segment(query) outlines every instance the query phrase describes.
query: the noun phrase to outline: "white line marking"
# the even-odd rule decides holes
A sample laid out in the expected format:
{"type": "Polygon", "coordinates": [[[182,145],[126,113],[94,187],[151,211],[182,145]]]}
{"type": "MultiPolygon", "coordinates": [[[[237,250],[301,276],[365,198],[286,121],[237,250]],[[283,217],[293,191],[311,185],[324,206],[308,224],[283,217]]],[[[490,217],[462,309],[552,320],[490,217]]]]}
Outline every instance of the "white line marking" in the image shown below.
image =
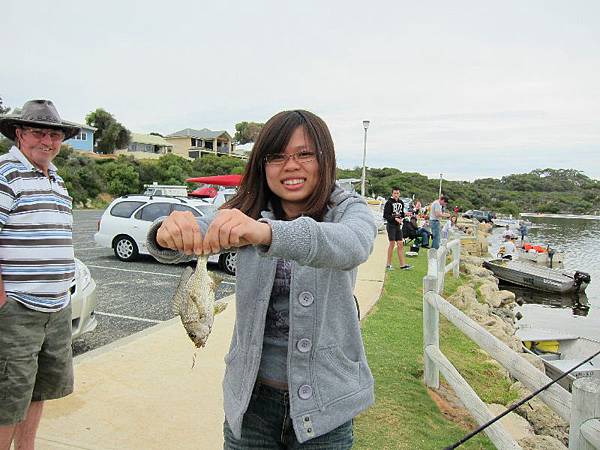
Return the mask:
{"type": "Polygon", "coordinates": [[[136,317],[117,314],[95,311],[96,315],[113,317],[117,318],[121,318],[131,320],[147,322],[158,324],[158,323],[162,323],[164,321],[149,319],[136,317]]]}
{"type": "Polygon", "coordinates": [[[236,283],[235,282],[223,281],[220,283],[223,284],[231,285],[235,286],[236,283]]]}
{"type": "Polygon", "coordinates": [[[76,251],[89,250],[93,250],[102,249],[111,250],[104,247],[100,247],[96,246],[92,247],[88,247],[80,248],[76,246],[74,246],[76,251]]]}
{"type": "Polygon", "coordinates": [[[101,269],[114,270],[120,271],[137,273],[144,274],[158,275],[172,277],[180,277],[180,275],[174,274],[157,273],[155,272],[137,270],[127,269],[118,268],[102,266],[86,264],[87,266],[88,267],[101,269]]]}

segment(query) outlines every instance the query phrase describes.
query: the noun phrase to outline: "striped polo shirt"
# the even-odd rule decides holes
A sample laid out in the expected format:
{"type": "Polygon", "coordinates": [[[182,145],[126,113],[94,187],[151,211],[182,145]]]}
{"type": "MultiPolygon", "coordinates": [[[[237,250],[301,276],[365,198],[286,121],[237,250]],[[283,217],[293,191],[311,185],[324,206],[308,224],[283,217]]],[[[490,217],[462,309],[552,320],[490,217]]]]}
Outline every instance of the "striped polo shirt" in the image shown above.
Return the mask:
{"type": "Polygon", "coordinates": [[[8,153],[0,157],[0,270],[6,293],[29,308],[40,311],[50,312],[59,310],[67,306],[70,300],[69,289],[75,273],[74,254],[72,242],[72,200],[68,193],[63,180],[57,173],[54,165],[50,164],[47,176],[40,170],[33,166],[18,148],[13,146],[8,153]]]}

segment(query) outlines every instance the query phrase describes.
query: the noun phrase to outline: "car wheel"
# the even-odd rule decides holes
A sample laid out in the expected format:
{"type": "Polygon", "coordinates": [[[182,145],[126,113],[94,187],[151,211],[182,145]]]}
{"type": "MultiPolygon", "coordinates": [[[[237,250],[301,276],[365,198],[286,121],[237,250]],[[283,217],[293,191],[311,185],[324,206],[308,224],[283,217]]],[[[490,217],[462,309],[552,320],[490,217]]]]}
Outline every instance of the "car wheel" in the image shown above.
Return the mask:
{"type": "Polygon", "coordinates": [[[115,256],[122,261],[126,261],[127,262],[135,260],[139,256],[138,248],[136,244],[133,239],[128,236],[119,236],[114,240],[113,247],[115,256]]]}
{"type": "Polygon", "coordinates": [[[231,252],[220,255],[219,260],[219,265],[222,270],[231,275],[235,275],[236,271],[237,261],[237,252],[231,252]]]}

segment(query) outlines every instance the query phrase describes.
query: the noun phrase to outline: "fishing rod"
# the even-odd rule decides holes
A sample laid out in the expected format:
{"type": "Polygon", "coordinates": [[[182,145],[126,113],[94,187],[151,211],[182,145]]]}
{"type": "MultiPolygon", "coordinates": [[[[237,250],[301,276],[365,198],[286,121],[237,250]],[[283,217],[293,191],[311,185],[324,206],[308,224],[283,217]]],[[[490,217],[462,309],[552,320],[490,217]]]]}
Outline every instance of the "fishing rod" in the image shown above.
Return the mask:
{"type": "Polygon", "coordinates": [[[444,448],[443,450],[451,450],[456,448],[466,442],[479,433],[506,415],[533,398],[537,395],[565,377],[579,367],[588,362],[600,354],[600,350],[567,371],[555,379],[543,386],[520,401],[514,404],[502,413],[481,426],[472,432],[466,435],[460,440],[450,446],[444,448]]]}

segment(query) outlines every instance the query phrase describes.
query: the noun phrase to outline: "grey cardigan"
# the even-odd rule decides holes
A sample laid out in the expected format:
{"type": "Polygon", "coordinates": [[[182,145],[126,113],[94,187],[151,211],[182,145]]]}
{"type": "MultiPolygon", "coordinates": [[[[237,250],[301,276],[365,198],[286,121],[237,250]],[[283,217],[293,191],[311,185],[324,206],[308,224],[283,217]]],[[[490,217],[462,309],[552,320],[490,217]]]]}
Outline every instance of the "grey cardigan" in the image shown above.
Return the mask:
{"type": "MultiPolygon", "coordinates": [[[[238,251],[236,285],[236,321],[229,352],[225,357],[226,369],[223,383],[225,417],[236,438],[241,438],[242,419],[249,403],[260,363],[266,314],[275,274],[277,257],[293,261],[290,292],[288,360],[288,385],[290,397],[290,413],[297,439],[301,443],[329,432],[354,417],[374,402],[373,380],[365,355],[353,293],[358,266],[370,256],[377,231],[372,214],[362,197],[336,187],[331,197],[332,205],[321,223],[305,216],[291,221],[274,220],[271,212],[263,212],[263,221],[268,221],[272,228],[272,241],[270,247],[246,246],[238,251]]],[[[163,220],[158,220],[148,234],[148,249],[160,262],[173,263],[189,260],[189,256],[159,247],[156,242],[156,232],[163,220]]],[[[201,230],[205,233],[210,221],[199,219],[201,230]]]]}

